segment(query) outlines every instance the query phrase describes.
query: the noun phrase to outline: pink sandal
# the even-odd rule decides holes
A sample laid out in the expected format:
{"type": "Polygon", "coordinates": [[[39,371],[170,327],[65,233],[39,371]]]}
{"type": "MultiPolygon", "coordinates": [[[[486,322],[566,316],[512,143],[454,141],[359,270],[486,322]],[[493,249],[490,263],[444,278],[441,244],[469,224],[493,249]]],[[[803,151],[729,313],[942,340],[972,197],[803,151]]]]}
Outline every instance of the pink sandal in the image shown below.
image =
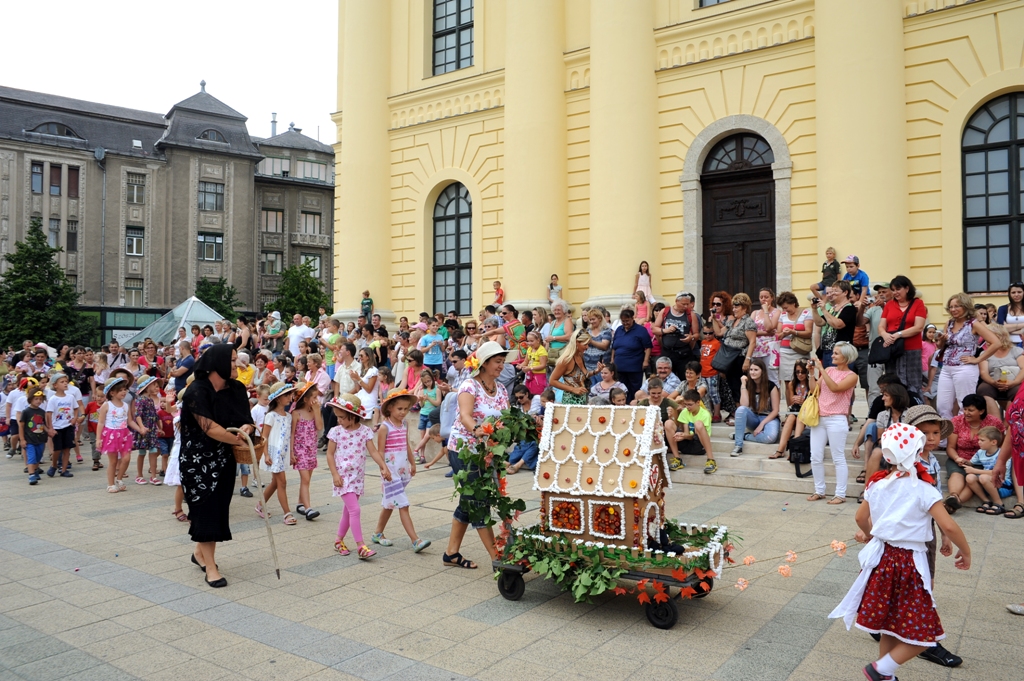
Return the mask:
{"type": "Polygon", "coordinates": [[[341,556],[345,556],[350,555],[350,551],[342,540],[338,539],[334,544],[335,549],[341,556]]]}
{"type": "Polygon", "coordinates": [[[359,559],[364,560],[368,559],[376,555],[376,551],[371,549],[364,544],[359,546],[357,553],[359,559]]]}
{"type": "Polygon", "coordinates": [[[271,513],[269,511],[264,511],[261,503],[257,503],[255,510],[258,516],[262,518],[267,518],[271,517],[271,513]]]}
{"type": "Polygon", "coordinates": [[[289,512],[284,515],[282,520],[283,524],[290,526],[296,525],[298,520],[289,512]]]}

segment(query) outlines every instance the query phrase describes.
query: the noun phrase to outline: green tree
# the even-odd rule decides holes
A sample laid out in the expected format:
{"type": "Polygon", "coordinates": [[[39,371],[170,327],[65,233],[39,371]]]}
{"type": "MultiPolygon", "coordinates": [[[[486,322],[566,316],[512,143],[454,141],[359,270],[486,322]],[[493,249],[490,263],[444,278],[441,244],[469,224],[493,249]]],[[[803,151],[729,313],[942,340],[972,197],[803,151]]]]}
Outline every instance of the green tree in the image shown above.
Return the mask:
{"type": "Polygon", "coordinates": [[[215,281],[203,278],[196,282],[195,296],[217,312],[223,319],[227,319],[233,322],[235,318],[235,311],[243,308],[243,303],[238,299],[236,289],[228,284],[224,278],[220,277],[215,281]]]}
{"type": "Polygon", "coordinates": [[[288,315],[299,314],[309,316],[313,319],[317,319],[319,306],[329,309],[330,299],[324,288],[322,281],[313,275],[314,269],[313,265],[309,263],[292,265],[282,271],[277,293],[278,297],[272,308],[288,315]]]}
{"type": "Polygon", "coordinates": [[[14,252],[4,255],[8,268],[0,281],[0,319],[4,320],[0,328],[0,345],[20,347],[22,341],[28,339],[53,345],[63,341],[73,344],[87,344],[92,342],[97,330],[96,321],[78,309],[79,295],[74,285],[69,283],[55,256],[63,249],[50,247],[41,228],[41,218],[32,218],[24,241],[16,242],[14,252]]]}

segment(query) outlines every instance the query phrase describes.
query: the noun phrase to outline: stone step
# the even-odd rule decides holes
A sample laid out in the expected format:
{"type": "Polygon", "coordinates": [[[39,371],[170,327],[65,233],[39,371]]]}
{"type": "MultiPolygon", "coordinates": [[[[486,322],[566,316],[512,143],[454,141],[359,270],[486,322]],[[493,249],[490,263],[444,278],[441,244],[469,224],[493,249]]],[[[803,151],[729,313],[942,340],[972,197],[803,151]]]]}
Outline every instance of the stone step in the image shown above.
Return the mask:
{"type": "MultiPolygon", "coordinates": [[[[716,460],[720,467],[715,474],[704,474],[703,466],[696,457],[688,457],[694,464],[687,464],[687,468],[670,473],[674,484],[689,484],[796,493],[810,495],[815,491],[812,477],[800,479],[795,476],[792,464],[788,473],[755,471],[733,468],[722,468],[722,460],[716,460]]],[[[852,481],[857,473],[853,472],[847,490],[847,498],[854,503],[858,494],[863,490],[863,485],[852,481]]],[[[832,494],[835,489],[835,477],[833,471],[826,469],[826,484],[827,494],[832,494]]],[[[810,469],[808,465],[800,467],[802,472],[810,469]]]]}

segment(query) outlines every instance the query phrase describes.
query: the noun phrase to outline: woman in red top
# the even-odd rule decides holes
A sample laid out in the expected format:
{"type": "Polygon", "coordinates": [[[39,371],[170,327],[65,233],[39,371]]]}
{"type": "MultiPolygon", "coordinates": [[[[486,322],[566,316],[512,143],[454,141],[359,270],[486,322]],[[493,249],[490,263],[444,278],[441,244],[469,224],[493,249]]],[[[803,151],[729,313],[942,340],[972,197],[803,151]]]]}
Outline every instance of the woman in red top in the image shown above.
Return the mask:
{"type": "Polygon", "coordinates": [[[883,309],[878,328],[879,335],[886,346],[892,346],[898,339],[903,338],[904,351],[900,356],[886,363],[885,372],[897,374],[910,393],[920,395],[923,376],[921,370],[922,334],[927,318],[927,309],[922,300],[916,298],[916,289],[908,277],[900,275],[890,281],[892,297],[883,309]]]}
{"type": "Polygon", "coordinates": [[[962,413],[952,418],[953,432],[947,439],[947,459],[945,466],[947,477],[947,488],[949,495],[944,502],[950,514],[954,512],[973,496],[971,488],[966,485],[964,468],[979,449],[978,432],[983,427],[992,426],[1005,433],[1005,425],[997,415],[988,413],[988,404],[984,398],[976,394],[964,396],[962,413]]]}

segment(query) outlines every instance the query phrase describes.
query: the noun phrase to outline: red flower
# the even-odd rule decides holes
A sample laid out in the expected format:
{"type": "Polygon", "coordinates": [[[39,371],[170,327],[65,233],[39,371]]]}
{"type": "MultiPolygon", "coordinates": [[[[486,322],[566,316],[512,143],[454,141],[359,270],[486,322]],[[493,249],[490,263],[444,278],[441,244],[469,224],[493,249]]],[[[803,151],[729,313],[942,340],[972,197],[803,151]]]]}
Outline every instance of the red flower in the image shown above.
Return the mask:
{"type": "Polygon", "coordinates": [[[489,435],[494,432],[494,425],[488,422],[486,422],[480,427],[485,434],[489,435]]]}

